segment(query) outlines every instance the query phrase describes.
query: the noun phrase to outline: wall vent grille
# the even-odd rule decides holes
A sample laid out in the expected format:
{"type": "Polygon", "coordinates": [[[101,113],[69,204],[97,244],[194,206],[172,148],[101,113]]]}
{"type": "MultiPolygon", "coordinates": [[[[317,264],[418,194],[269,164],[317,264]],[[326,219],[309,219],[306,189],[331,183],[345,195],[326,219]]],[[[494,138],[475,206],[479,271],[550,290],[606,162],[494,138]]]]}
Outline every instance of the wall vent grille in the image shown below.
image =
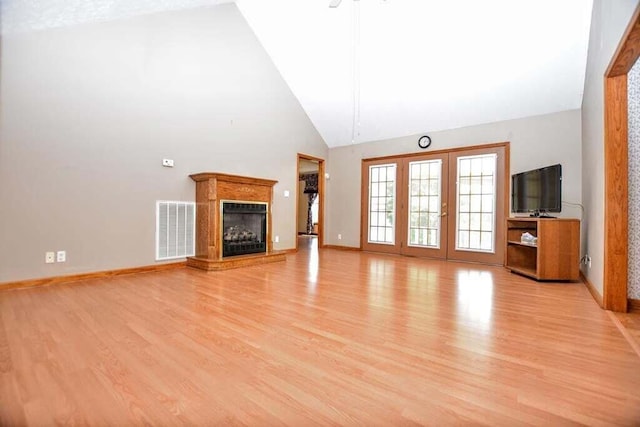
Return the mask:
{"type": "Polygon", "coordinates": [[[156,201],[156,260],[164,260],[182,258],[195,255],[195,202],[166,201],[156,201]]]}

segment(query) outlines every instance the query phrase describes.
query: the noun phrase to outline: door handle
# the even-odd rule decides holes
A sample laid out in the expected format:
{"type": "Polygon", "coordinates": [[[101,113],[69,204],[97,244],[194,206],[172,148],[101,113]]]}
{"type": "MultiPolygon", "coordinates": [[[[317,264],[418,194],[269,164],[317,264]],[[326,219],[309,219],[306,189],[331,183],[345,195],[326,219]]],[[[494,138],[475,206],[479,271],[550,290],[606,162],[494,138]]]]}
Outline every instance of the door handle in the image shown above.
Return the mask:
{"type": "Polygon", "coordinates": [[[443,217],[447,216],[447,212],[445,212],[440,215],[442,217],[443,217]]]}

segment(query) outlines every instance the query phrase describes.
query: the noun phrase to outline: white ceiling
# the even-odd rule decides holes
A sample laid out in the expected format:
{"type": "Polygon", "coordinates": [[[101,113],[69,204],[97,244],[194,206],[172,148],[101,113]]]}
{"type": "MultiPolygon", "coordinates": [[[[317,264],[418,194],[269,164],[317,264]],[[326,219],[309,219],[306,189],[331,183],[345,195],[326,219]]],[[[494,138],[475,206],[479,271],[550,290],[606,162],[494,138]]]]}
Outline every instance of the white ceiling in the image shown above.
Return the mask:
{"type": "Polygon", "coordinates": [[[1,13],[2,33],[13,33],[61,27],[92,22],[100,22],[117,20],[144,14],[214,5],[234,2],[234,0],[0,0],[1,13]]]}
{"type": "MultiPolygon", "coordinates": [[[[238,6],[327,144],[332,147],[580,108],[584,82],[592,0],[343,0],[339,8],[329,9],[327,0],[236,0],[238,6]],[[359,43],[353,35],[355,8],[360,10],[359,43]],[[359,96],[354,96],[354,83],[359,89],[359,96]],[[359,68],[354,79],[353,63],[359,68]]],[[[139,14],[226,3],[230,0],[2,0],[3,32],[45,28],[94,21],[118,19],[139,14]]]]}
{"type": "Polygon", "coordinates": [[[329,146],[352,144],[353,111],[352,36],[354,6],[358,3],[360,10],[359,76],[360,96],[360,125],[356,125],[354,143],[370,141],[580,108],[584,82],[592,0],[359,0],[344,0],[337,9],[327,8],[329,0],[238,0],[237,4],[313,122],[329,146]]]}

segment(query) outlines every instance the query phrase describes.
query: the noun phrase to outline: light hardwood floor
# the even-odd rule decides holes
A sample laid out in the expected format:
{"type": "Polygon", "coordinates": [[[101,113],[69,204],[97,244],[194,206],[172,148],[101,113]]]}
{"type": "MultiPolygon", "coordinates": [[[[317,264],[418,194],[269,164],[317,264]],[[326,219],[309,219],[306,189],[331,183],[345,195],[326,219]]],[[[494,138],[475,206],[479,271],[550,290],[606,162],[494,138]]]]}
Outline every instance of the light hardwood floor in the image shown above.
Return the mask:
{"type": "Polygon", "coordinates": [[[92,424],[97,425],[274,425],[355,424],[374,425],[449,424],[536,425],[605,424],[638,425],[640,421],[640,358],[581,283],[539,283],[507,272],[504,268],[365,253],[307,248],[308,238],[286,262],[211,273],[185,269],[101,279],[30,289],[0,291],[0,425],[92,424]]]}

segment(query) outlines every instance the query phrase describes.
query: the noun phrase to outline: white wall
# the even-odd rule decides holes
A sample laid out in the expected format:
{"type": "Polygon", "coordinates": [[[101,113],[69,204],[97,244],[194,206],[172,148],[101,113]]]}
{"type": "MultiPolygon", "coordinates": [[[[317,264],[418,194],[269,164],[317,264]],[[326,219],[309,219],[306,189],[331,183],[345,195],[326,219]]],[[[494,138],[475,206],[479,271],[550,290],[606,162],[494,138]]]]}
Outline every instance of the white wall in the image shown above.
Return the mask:
{"type": "Polygon", "coordinates": [[[592,261],[592,268],[583,269],[584,274],[602,295],[604,271],[604,74],[639,1],[635,0],[594,0],[582,110],[582,152],[583,158],[582,195],[586,219],[583,223],[583,253],[590,254],[592,261]]]}
{"type": "Polygon", "coordinates": [[[1,42],[0,129],[0,282],[154,264],[155,200],[194,200],[194,183],[187,175],[204,171],[223,172],[278,180],[273,209],[274,233],[281,237],[276,249],[294,248],[296,235],[296,197],[284,198],[283,191],[297,192],[297,152],[327,158],[327,147],[234,4],[149,15],[119,21],[3,36],[1,42]],[[44,264],[44,251],[67,250],[66,264],[44,264]],[[173,169],[161,167],[162,157],[176,160],[173,169]]]}
{"type": "MultiPolygon", "coordinates": [[[[562,201],[581,204],[582,184],[581,153],[581,127],[579,110],[571,110],[563,112],[438,132],[428,133],[432,138],[432,145],[426,152],[443,149],[489,143],[511,141],[510,164],[511,174],[558,163],[563,165],[562,201]]],[[[360,206],[361,160],[367,158],[406,153],[425,152],[417,147],[418,135],[329,149],[328,171],[331,177],[327,183],[327,230],[325,243],[356,247],[360,245],[360,206]],[[337,240],[337,234],[342,234],[342,240],[337,240]]],[[[581,212],[579,207],[563,205],[562,212],[557,216],[581,218],[581,212]]]]}

